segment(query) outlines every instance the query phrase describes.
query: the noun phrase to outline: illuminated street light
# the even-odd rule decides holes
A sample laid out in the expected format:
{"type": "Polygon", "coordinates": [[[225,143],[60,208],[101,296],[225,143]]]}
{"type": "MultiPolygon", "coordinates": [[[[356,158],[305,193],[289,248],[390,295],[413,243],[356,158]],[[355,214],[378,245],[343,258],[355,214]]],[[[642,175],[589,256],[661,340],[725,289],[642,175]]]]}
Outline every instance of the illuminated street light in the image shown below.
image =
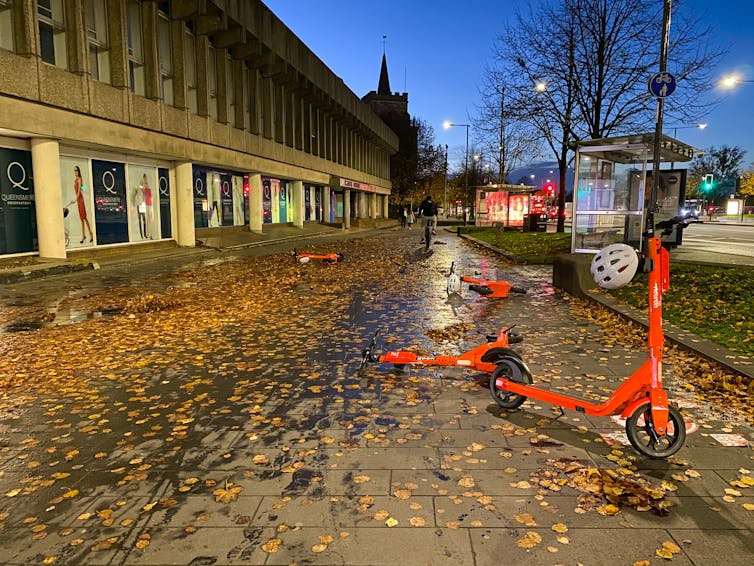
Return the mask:
{"type": "Polygon", "coordinates": [[[738,75],[732,74],[723,77],[719,82],[719,86],[726,89],[732,89],[740,83],[750,83],[754,82],[754,80],[743,79],[738,75]]]}
{"type": "Polygon", "coordinates": [[[448,129],[451,127],[466,127],[466,139],[465,162],[465,198],[463,218],[464,224],[465,226],[467,223],[468,191],[468,168],[469,146],[469,124],[458,124],[446,120],[443,124],[444,129],[448,129]]]}
{"type": "Polygon", "coordinates": [[[537,82],[535,86],[535,90],[538,92],[544,92],[547,88],[547,84],[543,82],[537,82]]]}

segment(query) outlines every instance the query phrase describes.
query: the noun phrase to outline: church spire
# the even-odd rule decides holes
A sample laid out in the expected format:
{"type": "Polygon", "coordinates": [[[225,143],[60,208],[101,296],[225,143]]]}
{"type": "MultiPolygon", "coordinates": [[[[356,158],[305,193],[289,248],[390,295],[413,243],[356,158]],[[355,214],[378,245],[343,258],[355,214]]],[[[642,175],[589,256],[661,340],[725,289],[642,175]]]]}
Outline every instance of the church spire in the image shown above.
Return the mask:
{"type": "Polygon", "coordinates": [[[377,95],[390,95],[391,91],[389,81],[387,65],[386,58],[386,40],[387,36],[383,34],[383,55],[380,75],[378,88],[377,95]]]}
{"type": "Polygon", "coordinates": [[[379,81],[378,90],[378,95],[390,95],[391,93],[386,59],[386,55],[383,53],[382,63],[379,81]]]}

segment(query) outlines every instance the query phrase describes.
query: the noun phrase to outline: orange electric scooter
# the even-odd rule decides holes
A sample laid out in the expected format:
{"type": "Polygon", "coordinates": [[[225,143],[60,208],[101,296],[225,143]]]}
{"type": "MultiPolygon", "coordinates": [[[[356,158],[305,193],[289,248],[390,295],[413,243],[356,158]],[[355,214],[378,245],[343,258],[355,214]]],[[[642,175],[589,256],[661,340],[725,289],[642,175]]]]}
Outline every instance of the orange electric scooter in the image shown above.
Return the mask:
{"type": "Polygon", "coordinates": [[[295,262],[306,263],[313,259],[317,259],[321,260],[325,263],[332,264],[343,261],[344,257],[342,253],[317,254],[305,252],[298,253],[294,248],[293,254],[295,262]]]}
{"type": "Polygon", "coordinates": [[[455,273],[455,264],[453,261],[448,278],[447,291],[449,295],[460,291],[460,282],[469,283],[469,289],[483,296],[490,298],[507,298],[510,292],[522,294],[526,294],[527,290],[519,287],[511,286],[507,281],[489,281],[464,276],[460,277],[455,273]]]}
{"type": "Polygon", "coordinates": [[[379,356],[374,353],[379,330],[376,331],[369,345],[362,352],[362,360],[358,370],[361,371],[367,363],[388,363],[400,367],[407,365],[416,365],[473,368],[478,371],[493,373],[497,368],[497,360],[506,357],[514,359],[520,359],[519,354],[510,348],[510,344],[523,342],[523,337],[512,332],[512,327],[502,327],[498,334],[486,336],[487,341],[457,356],[449,355],[419,355],[414,352],[404,350],[394,351],[388,351],[379,356]]]}
{"type": "MultiPolygon", "coordinates": [[[[499,406],[508,409],[518,408],[528,397],[560,407],[596,416],[620,415],[626,419],[626,433],[631,445],[642,454],[651,458],[666,458],[676,453],[683,445],[686,435],[685,423],[679,411],[668,403],[668,395],[662,384],[662,351],[664,339],[662,328],[662,295],[669,287],[669,253],[662,245],[661,238],[654,237],[651,216],[648,221],[647,245],[644,260],[644,272],[648,273],[649,318],[648,342],[649,358],[633,374],[629,376],[607,400],[600,404],[533,386],[530,370],[521,359],[509,356],[497,360],[497,367],[490,378],[490,388],[492,396],[499,406]]],[[[688,225],[689,218],[678,216],[657,224],[663,231],[663,235],[670,234],[674,226],[681,230],[688,225]]],[[[595,260],[607,249],[625,245],[613,244],[595,256],[595,260]]],[[[601,285],[611,289],[617,286],[601,285]]],[[[595,263],[593,259],[593,275],[595,263]]]]}

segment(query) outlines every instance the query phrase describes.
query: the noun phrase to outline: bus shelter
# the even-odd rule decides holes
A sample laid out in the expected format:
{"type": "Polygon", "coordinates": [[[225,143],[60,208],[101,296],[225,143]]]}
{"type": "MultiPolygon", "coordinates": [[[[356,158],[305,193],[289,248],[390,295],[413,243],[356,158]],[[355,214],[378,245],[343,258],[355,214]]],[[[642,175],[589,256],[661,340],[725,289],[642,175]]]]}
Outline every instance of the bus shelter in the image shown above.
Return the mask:
{"type": "MultiPolygon", "coordinates": [[[[622,242],[640,248],[645,221],[645,214],[651,196],[654,132],[578,142],[576,146],[571,252],[594,253],[608,244],[622,242]]],[[[686,168],[674,168],[675,163],[686,163],[701,151],[664,134],[660,138],[660,162],[670,164],[669,169],[660,167],[658,192],[655,199],[655,223],[682,213],[685,200],[686,168]]],[[[681,244],[681,232],[674,229],[673,233],[663,237],[663,246],[673,247],[681,244]]]]}
{"type": "MultiPolygon", "coordinates": [[[[480,226],[490,226],[494,225],[518,227],[522,227],[526,218],[533,212],[539,212],[540,203],[533,199],[533,193],[539,190],[535,186],[506,184],[495,184],[481,187],[475,187],[475,202],[476,208],[475,225],[480,226]]],[[[541,212],[546,212],[544,206],[541,212]]]]}

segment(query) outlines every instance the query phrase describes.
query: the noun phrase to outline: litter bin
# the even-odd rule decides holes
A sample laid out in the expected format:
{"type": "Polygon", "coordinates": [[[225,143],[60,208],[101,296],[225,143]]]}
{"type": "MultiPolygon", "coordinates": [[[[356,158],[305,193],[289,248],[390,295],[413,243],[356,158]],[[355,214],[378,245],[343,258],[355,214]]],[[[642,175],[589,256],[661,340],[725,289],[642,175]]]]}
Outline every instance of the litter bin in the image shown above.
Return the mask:
{"type": "Polygon", "coordinates": [[[524,215],[523,231],[540,232],[547,232],[547,214],[532,213],[524,215]]]}

